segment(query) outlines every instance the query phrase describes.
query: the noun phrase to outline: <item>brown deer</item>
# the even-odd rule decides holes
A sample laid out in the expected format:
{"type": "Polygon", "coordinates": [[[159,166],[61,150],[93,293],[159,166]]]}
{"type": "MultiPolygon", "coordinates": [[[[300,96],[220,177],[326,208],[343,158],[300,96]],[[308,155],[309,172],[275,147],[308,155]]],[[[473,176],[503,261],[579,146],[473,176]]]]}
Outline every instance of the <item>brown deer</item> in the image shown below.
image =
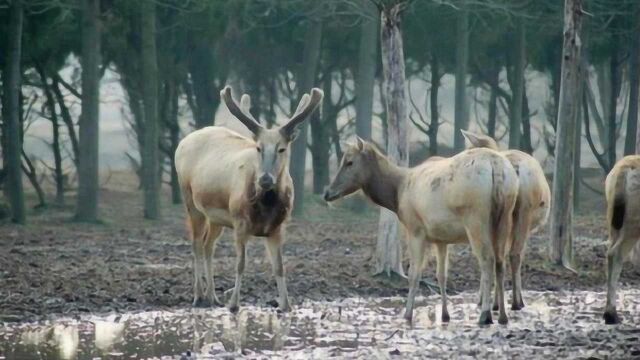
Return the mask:
{"type": "Polygon", "coordinates": [[[290,214],[294,197],[291,177],[289,171],[290,143],[296,138],[298,127],[316,108],[323,98],[323,92],[316,88],[303,96],[295,113],[285,125],[270,129],[265,128],[256,121],[249,111],[250,99],[246,94],[242,96],[240,105],[232,98],[231,89],[228,85],[221,92],[221,97],[231,113],[253,133],[253,138],[248,138],[223,127],[211,126],[192,132],[181,141],[176,151],[175,162],[182,193],[185,200],[188,222],[191,231],[194,257],[194,306],[222,305],[215,294],[213,259],[215,244],[225,226],[233,229],[237,257],[235,286],[228,304],[229,310],[237,312],[246,255],[246,245],[251,236],[266,237],[265,245],[276,281],[279,295],[278,303],[281,310],[286,311],[290,308],[285,279],[282,245],[285,241],[286,222],[290,214]],[[206,290],[202,282],[203,272],[206,282],[206,290]]]}
{"type": "Polygon", "coordinates": [[[375,203],[396,213],[406,232],[410,260],[409,283],[409,292],[406,305],[405,319],[412,320],[415,295],[418,289],[425,256],[425,249],[428,244],[436,244],[438,259],[437,279],[442,290],[442,322],[449,321],[446,292],[447,258],[448,244],[469,243],[479,262],[481,272],[482,306],[479,321],[480,325],[492,323],[490,292],[495,275],[499,309],[499,323],[506,324],[508,320],[505,312],[503,288],[505,248],[511,227],[511,216],[516,200],[518,188],[518,177],[508,160],[498,152],[488,149],[477,149],[467,150],[453,157],[434,161],[426,161],[414,168],[405,168],[395,165],[373,145],[359,138],[356,144],[348,147],[342,158],[339,170],[325,194],[325,201],[332,201],[360,190],[375,203]]]}
{"type": "MultiPolygon", "coordinates": [[[[507,247],[510,263],[513,287],[512,294],[512,310],[520,310],[525,306],[523,301],[522,294],[521,266],[524,256],[526,244],[531,234],[546,223],[550,209],[550,189],[543,170],[540,164],[533,156],[518,150],[507,150],[502,152],[510,162],[518,175],[519,181],[519,191],[513,214],[513,228],[510,241],[507,247]]],[[[499,151],[499,147],[492,137],[475,134],[462,129],[463,136],[476,148],[487,148],[499,151]]]]}
{"type": "Polygon", "coordinates": [[[616,324],[621,322],[616,310],[616,297],[617,285],[621,272],[623,262],[629,255],[640,237],[640,186],[640,155],[630,155],[617,162],[606,178],[605,186],[607,205],[607,221],[609,233],[609,238],[607,254],[607,298],[605,310],[603,316],[606,324],[616,324]]]}

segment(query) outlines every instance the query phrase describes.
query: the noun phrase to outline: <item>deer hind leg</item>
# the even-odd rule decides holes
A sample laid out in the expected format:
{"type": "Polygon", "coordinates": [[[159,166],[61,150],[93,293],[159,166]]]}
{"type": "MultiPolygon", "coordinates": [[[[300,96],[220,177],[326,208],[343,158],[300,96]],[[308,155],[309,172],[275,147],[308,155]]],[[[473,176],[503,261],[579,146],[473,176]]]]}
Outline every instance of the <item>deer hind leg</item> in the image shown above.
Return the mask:
{"type": "Polygon", "coordinates": [[[413,313],[414,303],[416,294],[419,290],[419,281],[420,283],[424,259],[425,246],[425,242],[421,237],[411,236],[408,242],[410,258],[409,281],[409,291],[406,304],[404,318],[411,321],[413,313]]]}
{"type": "Polygon", "coordinates": [[[492,301],[491,297],[492,281],[494,278],[494,271],[496,263],[490,237],[490,233],[486,224],[474,221],[469,223],[466,227],[467,234],[472,250],[478,261],[480,267],[481,275],[480,293],[481,299],[481,314],[479,320],[479,325],[487,325],[493,323],[492,319],[491,310],[492,301]]]}
{"type": "Polygon", "coordinates": [[[207,234],[208,228],[205,215],[194,208],[188,206],[187,211],[188,220],[191,231],[191,235],[193,255],[194,283],[193,288],[194,294],[193,307],[206,307],[210,305],[204,295],[205,291],[204,287],[203,278],[204,273],[203,269],[204,257],[204,241],[207,234]]]}
{"type": "Polygon", "coordinates": [[[442,322],[449,322],[450,318],[447,307],[447,300],[446,287],[448,267],[448,245],[444,244],[438,243],[436,247],[437,247],[437,272],[436,274],[441,292],[442,310],[442,322]]]}
{"type": "Polygon", "coordinates": [[[522,290],[521,267],[526,247],[531,231],[531,218],[526,214],[520,213],[520,216],[514,218],[514,224],[511,236],[511,246],[509,252],[509,256],[512,280],[512,310],[520,310],[525,307],[522,296],[522,290]]]}
{"type": "Polygon", "coordinates": [[[286,283],[286,276],[283,261],[283,247],[285,236],[284,230],[279,229],[266,239],[265,243],[265,247],[272,266],[273,274],[276,280],[277,288],[279,296],[278,303],[279,308],[283,311],[289,311],[290,305],[286,283]]]}
{"type": "Polygon", "coordinates": [[[223,305],[218,298],[215,293],[214,268],[213,262],[216,243],[222,232],[223,227],[209,222],[208,225],[208,229],[204,243],[204,267],[206,274],[206,298],[209,303],[214,306],[221,306],[223,305]]]}
{"type": "Polygon", "coordinates": [[[603,316],[606,324],[616,324],[620,323],[620,319],[617,313],[616,309],[617,287],[623,264],[625,257],[631,250],[637,239],[625,234],[624,227],[620,230],[611,230],[610,237],[609,248],[607,252],[607,298],[605,310],[603,316]]]}
{"type": "Polygon", "coordinates": [[[234,238],[236,253],[236,277],[233,292],[227,306],[232,313],[236,313],[239,309],[239,298],[243,274],[245,269],[246,257],[246,243],[250,236],[241,226],[234,226],[234,238]]]}

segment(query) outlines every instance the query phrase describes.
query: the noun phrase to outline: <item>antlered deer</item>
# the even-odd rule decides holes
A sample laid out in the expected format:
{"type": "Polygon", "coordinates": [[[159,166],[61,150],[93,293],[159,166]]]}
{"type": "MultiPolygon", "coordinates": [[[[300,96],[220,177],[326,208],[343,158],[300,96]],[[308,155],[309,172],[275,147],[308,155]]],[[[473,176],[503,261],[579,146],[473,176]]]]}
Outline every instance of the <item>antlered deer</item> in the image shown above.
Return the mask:
{"type": "Polygon", "coordinates": [[[606,178],[605,186],[607,205],[607,221],[609,233],[609,239],[607,255],[607,298],[605,310],[603,316],[606,324],[616,324],[620,322],[616,309],[616,297],[617,285],[625,258],[628,256],[640,237],[640,187],[640,155],[630,155],[617,162],[606,178]]]}
{"type": "MultiPolygon", "coordinates": [[[[511,240],[507,246],[511,268],[513,288],[512,293],[512,310],[520,310],[525,306],[522,297],[521,265],[524,258],[524,254],[527,241],[532,233],[546,223],[550,209],[550,189],[542,168],[537,160],[530,155],[518,150],[507,150],[502,152],[510,162],[518,175],[519,181],[519,191],[513,214],[513,227],[511,235],[511,240]]],[[[463,134],[475,148],[487,148],[499,151],[498,146],[494,139],[488,136],[475,134],[462,130],[463,134]]]]}
{"type": "Polygon", "coordinates": [[[325,201],[332,201],[361,189],[373,202],[396,213],[406,232],[410,259],[409,284],[410,288],[406,305],[405,318],[411,320],[416,295],[424,262],[425,247],[429,244],[436,244],[439,259],[437,273],[438,281],[442,291],[442,321],[449,321],[446,293],[446,261],[448,244],[469,242],[481,268],[482,310],[479,320],[480,324],[492,324],[490,293],[495,274],[499,308],[499,323],[504,324],[508,321],[505,310],[503,288],[505,248],[511,227],[511,216],[516,200],[518,188],[518,177],[508,160],[498,152],[488,149],[477,149],[467,150],[455,156],[435,161],[427,161],[413,168],[405,168],[395,165],[373,145],[359,138],[355,146],[349,146],[342,158],[339,170],[325,194],[325,201]]]}
{"type": "Polygon", "coordinates": [[[243,95],[240,106],[232,97],[231,89],[228,85],[221,92],[221,97],[233,115],[243,123],[253,134],[253,138],[248,138],[224,127],[212,126],[195,131],[187,136],[180,142],[175,155],[176,168],[182,193],[185,200],[188,222],[191,229],[194,258],[194,306],[221,305],[215,293],[213,260],[215,244],[225,226],[233,229],[237,257],[235,286],[228,305],[230,311],[237,312],[243,272],[245,267],[246,243],[251,236],[266,237],[266,248],[276,280],[279,295],[278,304],[285,312],[289,307],[283,262],[282,246],[285,240],[285,222],[290,214],[294,195],[289,169],[290,145],[297,135],[297,128],[316,108],[323,98],[322,91],[315,88],[303,96],[295,113],[285,125],[267,130],[255,120],[249,111],[250,99],[248,95],[243,95]],[[206,282],[206,291],[202,284],[203,264],[206,282]]]}

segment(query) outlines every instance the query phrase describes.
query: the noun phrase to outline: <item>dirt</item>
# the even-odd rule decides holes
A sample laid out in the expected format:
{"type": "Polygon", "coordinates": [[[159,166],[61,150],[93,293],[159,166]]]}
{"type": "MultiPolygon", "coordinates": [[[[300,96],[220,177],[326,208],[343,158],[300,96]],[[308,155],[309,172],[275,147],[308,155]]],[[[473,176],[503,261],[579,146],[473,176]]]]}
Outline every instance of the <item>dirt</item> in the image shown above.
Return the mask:
{"type": "MultiPolygon", "coordinates": [[[[149,311],[176,311],[190,308],[192,297],[191,247],[185,229],[182,205],[164,204],[162,221],[142,221],[142,194],[112,179],[110,184],[101,192],[101,224],[80,224],[72,221],[72,206],[46,209],[31,215],[28,226],[0,224],[0,324],[53,319],[62,317],[79,318],[94,314],[125,313],[149,311]]],[[[306,215],[292,221],[288,227],[288,240],[285,246],[285,258],[289,293],[295,307],[307,302],[328,302],[351,298],[377,298],[404,297],[407,292],[407,281],[400,278],[390,279],[372,276],[372,256],[375,244],[377,212],[372,209],[359,216],[340,206],[329,208],[317,197],[309,197],[306,215]]],[[[523,283],[526,291],[557,291],[562,290],[604,292],[606,237],[602,210],[592,205],[591,210],[576,217],[574,253],[576,274],[547,264],[547,237],[544,229],[530,239],[523,269],[523,283]]],[[[241,306],[256,306],[261,309],[276,297],[275,283],[260,238],[249,244],[249,253],[242,291],[241,306]]],[[[448,293],[477,292],[479,275],[475,259],[467,246],[454,246],[450,254],[448,293]]],[[[215,265],[217,293],[233,287],[235,252],[228,229],[217,245],[215,265]]],[[[640,269],[626,264],[620,282],[623,289],[640,289],[640,269]]],[[[427,283],[435,283],[434,259],[424,272],[426,281],[422,295],[434,295],[436,289],[427,283]]],[[[604,303],[598,303],[595,312],[600,312],[604,303]]]]}

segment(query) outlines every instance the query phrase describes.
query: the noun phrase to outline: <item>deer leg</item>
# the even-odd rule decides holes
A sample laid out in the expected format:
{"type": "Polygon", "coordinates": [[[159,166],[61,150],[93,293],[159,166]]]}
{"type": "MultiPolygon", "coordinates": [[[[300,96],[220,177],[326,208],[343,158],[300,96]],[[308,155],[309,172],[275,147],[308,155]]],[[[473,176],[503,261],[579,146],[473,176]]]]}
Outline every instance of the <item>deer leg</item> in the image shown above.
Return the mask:
{"type": "Polygon", "coordinates": [[[278,305],[281,310],[287,312],[290,308],[290,304],[287,290],[286,281],[285,270],[283,262],[283,256],[284,230],[278,230],[266,240],[265,245],[272,267],[273,274],[275,278],[279,295],[278,305]]]}
{"type": "Polygon", "coordinates": [[[227,305],[229,309],[232,313],[236,313],[239,309],[239,300],[240,290],[242,282],[242,277],[245,269],[246,251],[246,243],[249,237],[245,232],[236,228],[234,235],[235,239],[235,246],[237,259],[236,260],[236,276],[234,289],[228,304],[227,305]]]}
{"type": "Polygon", "coordinates": [[[606,324],[616,324],[620,323],[620,319],[617,313],[616,305],[618,280],[620,276],[625,255],[630,252],[636,240],[624,234],[624,228],[620,231],[615,231],[615,234],[611,234],[610,246],[607,252],[607,299],[605,309],[603,316],[606,324]]]}
{"type": "Polygon", "coordinates": [[[448,267],[448,248],[447,244],[437,243],[437,277],[439,285],[441,291],[442,311],[442,322],[449,322],[450,319],[447,307],[447,300],[446,287],[448,267]]]}
{"type": "Polygon", "coordinates": [[[204,244],[204,266],[206,274],[206,298],[211,305],[218,306],[222,306],[223,304],[218,298],[215,293],[214,266],[213,262],[216,243],[222,232],[222,227],[209,222],[209,229],[204,244]]]}
{"type": "Polygon", "coordinates": [[[494,277],[495,260],[488,229],[479,222],[466,225],[466,231],[472,250],[478,261],[481,273],[481,282],[480,286],[481,296],[481,314],[479,320],[479,325],[487,325],[493,323],[492,319],[491,310],[492,301],[491,297],[492,281],[494,277]]]}
{"type": "Polygon", "coordinates": [[[187,210],[189,225],[191,229],[192,245],[193,255],[194,283],[193,288],[194,294],[193,307],[205,307],[209,306],[204,295],[203,273],[204,249],[203,241],[207,231],[207,225],[205,216],[196,210],[188,208],[187,210]]]}
{"type": "Polygon", "coordinates": [[[530,232],[530,220],[524,218],[524,214],[521,214],[521,217],[515,219],[512,235],[512,243],[509,253],[509,257],[511,269],[512,283],[512,310],[519,310],[525,307],[522,296],[521,266],[527,242],[530,232]]]}
{"type": "Polygon", "coordinates": [[[421,237],[412,236],[409,241],[410,264],[409,275],[409,291],[406,304],[404,318],[410,321],[412,318],[415,298],[416,294],[419,290],[419,283],[421,278],[422,268],[424,258],[425,242],[421,237]]]}

